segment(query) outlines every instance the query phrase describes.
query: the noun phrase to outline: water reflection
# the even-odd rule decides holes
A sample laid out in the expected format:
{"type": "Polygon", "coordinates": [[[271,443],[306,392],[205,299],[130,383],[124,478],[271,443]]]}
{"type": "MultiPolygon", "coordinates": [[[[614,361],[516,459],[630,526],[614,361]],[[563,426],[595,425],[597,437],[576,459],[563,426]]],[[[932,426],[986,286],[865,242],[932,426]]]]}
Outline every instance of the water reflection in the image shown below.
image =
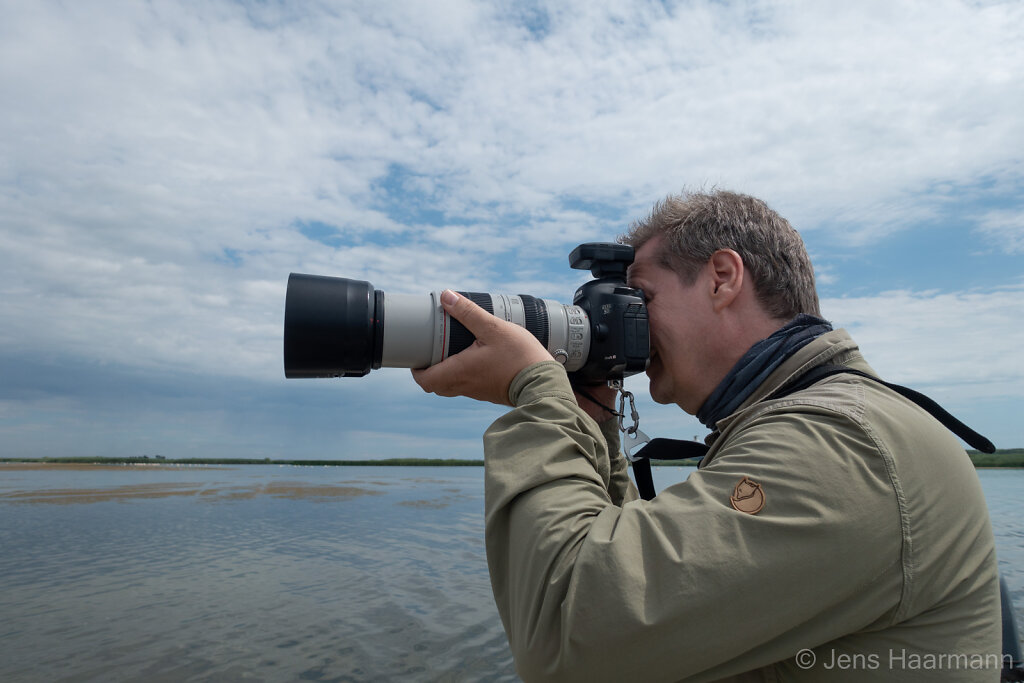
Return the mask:
{"type": "Polygon", "coordinates": [[[192,480],[192,474],[154,469],[136,483],[123,483],[124,472],[113,472],[113,485],[103,488],[91,479],[87,488],[36,486],[32,481],[4,479],[0,492],[3,593],[0,604],[5,655],[0,670],[2,680],[238,680],[393,680],[515,680],[511,660],[490,593],[482,541],[482,470],[448,476],[424,476],[424,472],[365,471],[292,468],[284,473],[262,466],[216,472],[214,483],[192,480]]]}
{"type": "MultiPolygon", "coordinates": [[[[507,645],[491,596],[483,545],[483,468],[391,468],[203,467],[89,468],[62,471],[0,468],[0,571],[5,589],[0,594],[1,681],[172,680],[176,681],[289,680],[357,681],[378,680],[497,681],[516,680],[507,645]]],[[[1024,525],[1019,493],[1024,472],[981,471],[1003,567],[1024,622],[1024,525]]],[[[657,490],[687,478],[690,469],[654,468],[657,490]]]]}

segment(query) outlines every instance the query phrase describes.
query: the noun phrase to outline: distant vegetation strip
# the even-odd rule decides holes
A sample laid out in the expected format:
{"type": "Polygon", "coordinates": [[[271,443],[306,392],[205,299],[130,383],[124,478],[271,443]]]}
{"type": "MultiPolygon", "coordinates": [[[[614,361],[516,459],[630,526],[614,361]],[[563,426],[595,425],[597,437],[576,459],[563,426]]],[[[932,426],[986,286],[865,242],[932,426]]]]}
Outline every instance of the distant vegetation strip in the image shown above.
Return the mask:
{"type": "MultiPolygon", "coordinates": [[[[990,454],[981,453],[975,450],[969,450],[968,454],[975,467],[990,468],[995,467],[1024,468],[1024,448],[1017,448],[1013,449],[1002,449],[990,454]]],[[[661,460],[653,460],[652,464],[656,466],[696,466],[700,459],[686,459],[665,461],[661,460]]]]}
{"type": "Polygon", "coordinates": [[[990,454],[986,454],[973,450],[968,451],[969,456],[976,467],[1024,467],[1024,448],[1017,448],[1013,449],[1002,449],[990,454]]]}
{"type": "MultiPolygon", "coordinates": [[[[239,465],[345,466],[483,466],[484,460],[412,458],[396,458],[369,460],[303,460],[228,458],[166,458],[159,456],[137,456],[133,457],[71,457],[49,458],[0,458],[0,463],[25,463],[90,464],[125,464],[239,465]]],[[[992,454],[984,454],[973,450],[967,451],[975,467],[990,468],[997,467],[1024,468],[1024,448],[998,450],[992,454]]],[[[699,461],[694,459],[668,461],[658,460],[651,461],[654,466],[695,466],[699,461]]]]}
{"type": "Polygon", "coordinates": [[[484,460],[409,458],[397,458],[370,460],[302,460],[231,458],[174,458],[139,456],[135,457],[91,457],[27,458],[0,458],[0,462],[74,464],[101,464],[200,465],[281,465],[306,466],[483,466],[484,460]]]}

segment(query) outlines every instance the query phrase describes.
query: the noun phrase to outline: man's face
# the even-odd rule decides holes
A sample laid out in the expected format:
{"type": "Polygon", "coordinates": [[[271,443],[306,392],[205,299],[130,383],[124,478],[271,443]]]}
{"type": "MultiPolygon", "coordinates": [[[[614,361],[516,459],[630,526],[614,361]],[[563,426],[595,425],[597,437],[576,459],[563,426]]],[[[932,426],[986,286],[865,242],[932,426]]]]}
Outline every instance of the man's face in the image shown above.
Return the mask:
{"type": "Polygon", "coordinates": [[[693,285],[684,285],[678,274],[660,264],[659,255],[662,249],[662,237],[657,237],[648,241],[637,251],[628,276],[630,286],[643,289],[647,304],[651,342],[651,358],[647,373],[650,379],[650,394],[656,402],[664,404],[675,403],[689,413],[696,413],[714,386],[714,378],[709,376],[708,360],[714,355],[711,312],[708,297],[703,294],[707,278],[700,274],[693,285]]]}

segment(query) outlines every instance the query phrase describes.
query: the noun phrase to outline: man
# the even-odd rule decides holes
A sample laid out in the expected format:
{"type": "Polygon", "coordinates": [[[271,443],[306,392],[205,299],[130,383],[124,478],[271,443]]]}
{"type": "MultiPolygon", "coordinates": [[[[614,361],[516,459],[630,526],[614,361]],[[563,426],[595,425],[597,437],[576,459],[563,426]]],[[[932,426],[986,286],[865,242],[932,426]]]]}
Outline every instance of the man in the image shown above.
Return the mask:
{"type": "Polygon", "coordinates": [[[443,295],[443,307],[478,337],[474,346],[413,376],[425,390],[515,406],[485,432],[486,544],[493,591],[518,669],[525,681],[672,680],[834,681],[839,680],[998,680],[1000,644],[999,597],[993,538],[977,475],[958,441],[926,412],[873,380],[841,372],[781,398],[771,396],[818,365],[833,364],[873,374],[850,336],[820,320],[811,265],[798,234],[763,202],[743,195],[717,192],[667,198],[624,239],[637,249],[628,280],[646,294],[651,336],[650,391],[656,402],[677,404],[712,428],[709,451],[696,472],[647,501],[638,500],[617,445],[614,423],[601,408],[574,395],[563,369],[527,331],[495,318],[451,291],[443,295]]]}

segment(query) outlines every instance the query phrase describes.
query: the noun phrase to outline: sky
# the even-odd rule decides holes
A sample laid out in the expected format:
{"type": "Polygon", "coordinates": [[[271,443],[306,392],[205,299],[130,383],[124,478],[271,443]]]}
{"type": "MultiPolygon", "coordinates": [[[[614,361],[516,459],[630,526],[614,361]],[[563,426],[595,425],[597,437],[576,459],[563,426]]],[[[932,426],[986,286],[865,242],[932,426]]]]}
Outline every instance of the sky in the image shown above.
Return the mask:
{"type": "MultiPolygon", "coordinates": [[[[568,269],[567,255],[579,242],[612,240],[669,193],[721,187],[765,199],[801,232],[814,262],[824,317],[850,331],[879,375],[927,394],[1004,449],[1024,444],[1024,3],[951,0],[613,2],[245,2],[0,0],[0,457],[127,456],[353,459],[396,457],[481,458],[481,434],[504,408],[422,393],[405,369],[383,369],[357,379],[285,380],[281,361],[286,278],[291,271],[362,279],[389,293],[421,294],[440,289],[530,294],[568,303],[587,274],[568,269]]],[[[625,382],[637,398],[642,430],[654,437],[693,438],[707,431],[679,408],[652,403],[643,374],[625,382]]]]}

